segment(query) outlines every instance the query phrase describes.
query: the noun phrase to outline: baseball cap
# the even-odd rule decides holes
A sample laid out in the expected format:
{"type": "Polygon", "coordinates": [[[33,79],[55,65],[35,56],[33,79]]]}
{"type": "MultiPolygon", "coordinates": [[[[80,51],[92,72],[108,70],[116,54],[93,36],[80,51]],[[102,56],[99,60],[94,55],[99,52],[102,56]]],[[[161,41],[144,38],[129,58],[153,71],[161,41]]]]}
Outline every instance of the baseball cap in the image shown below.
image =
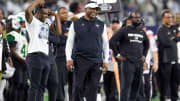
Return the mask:
{"type": "Polygon", "coordinates": [[[95,2],[90,2],[86,4],[85,7],[86,8],[99,8],[98,4],[95,2]]]}

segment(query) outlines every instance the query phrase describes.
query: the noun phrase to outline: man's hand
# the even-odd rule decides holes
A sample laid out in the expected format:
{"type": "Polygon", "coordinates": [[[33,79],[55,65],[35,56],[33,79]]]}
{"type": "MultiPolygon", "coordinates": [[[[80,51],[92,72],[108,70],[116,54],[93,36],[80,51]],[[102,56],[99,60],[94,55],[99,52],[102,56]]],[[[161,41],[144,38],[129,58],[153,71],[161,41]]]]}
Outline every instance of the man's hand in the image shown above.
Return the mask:
{"type": "Polygon", "coordinates": [[[142,56],[142,62],[144,63],[146,59],[146,57],[144,56],[142,56]]]}
{"type": "Polygon", "coordinates": [[[108,64],[107,63],[103,63],[102,67],[102,71],[105,72],[106,72],[108,68],[108,64]]]}
{"type": "Polygon", "coordinates": [[[67,32],[63,34],[66,35],[64,36],[68,37],[68,32],[67,32]]]}
{"type": "Polygon", "coordinates": [[[174,40],[176,38],[173,36],[169,38],[172,40],[174,40]]]}
{"type": "Polygon", "coordinates": [[[143,67],[143,69],[144,71],[148,69],[148,66],[146,62],[144,62],[143,67]]]}
{"type": "Polygon", "coordinates": [[[57,14],[53,11],[49,9],[48,11],[48,15],[51,16],[56,16],[57,14]]]}
{"type": "Polygon", "coordinates": [[[154,66],[152,68],[153,72],[157,72],[158,68],[158,64],[156,63],[152,65],[154,66]]]}
{"type": "Polygon", "coordinates": [[[45,2],[45,0],[36,0],[36,1],[40,6],[44,6],[45,2]]]}
{"type": "Polygon", "coordinates": [[[9,57],[8,56],[7,61],[12,68],[13,64],[11,57],[9,57]]]}
{"type": "Polygon", "coordinates": [[[72,60],[68,60],[66,65],[68,70],[72,72],[74,68],[74,65],[72,60]]]}
{"type": "Polygon", "coordinates": [[[178,32],[177,37],[180,37],[180,32],[178,32]]]}
{"type": "Polygon", "coordinates": [[[125,61],[127,59],[125,57],[121,56],[117,56],[116,58],[121,61],[125,61]]]}

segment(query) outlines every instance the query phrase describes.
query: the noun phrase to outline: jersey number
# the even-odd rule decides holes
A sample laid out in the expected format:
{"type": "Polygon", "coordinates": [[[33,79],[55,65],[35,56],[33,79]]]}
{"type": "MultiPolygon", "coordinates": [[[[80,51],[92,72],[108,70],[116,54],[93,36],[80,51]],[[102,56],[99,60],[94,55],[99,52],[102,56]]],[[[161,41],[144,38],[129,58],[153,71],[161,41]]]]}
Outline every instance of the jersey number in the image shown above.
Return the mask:
{"type": "Polygon", "coordinates": [[[21,54],[22,52],[24,59],[26,56],[26,45],[23,45],[22,49],[21,50],[21,54]]]}

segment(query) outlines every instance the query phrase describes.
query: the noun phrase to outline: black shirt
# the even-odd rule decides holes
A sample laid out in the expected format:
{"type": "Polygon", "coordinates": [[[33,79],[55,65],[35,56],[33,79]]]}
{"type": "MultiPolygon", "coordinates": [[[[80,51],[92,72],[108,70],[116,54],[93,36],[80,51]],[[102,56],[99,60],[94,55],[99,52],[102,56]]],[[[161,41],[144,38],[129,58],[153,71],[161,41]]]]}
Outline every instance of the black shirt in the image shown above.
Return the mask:
{"type": "Polygon", "coordinates": [[[158,35],[158,41],[159,57],[159,62],[162,63],[171,63],[173,61],[177,61],[177,47],[176,42],[180,40],[180,38],[175,35],[178,33],[177,27],[173,26],[172,26],[169,28],[163,25],[159,28],[157,35],[158,35]]]}
{"type": "Polygon", "coordinates": [[[120,55],[126,57],[129,61],[134,62],[141,61],[142,57],[142,56],[146,56],[147,54],[147,52],[149,48],[149,41],[144,31],[140,29],[136,29],[136,28],[132,26],[127,26],[129,27],[125,27],[116,32],[112,37],[110,41],[110,48],[113,49],[114,53],[120,53],[120,55]],[[116,48],[119,47],[118,49],[116,48]],[[119,42],[119,46],[118,44],[119,42]]]}
{"type": "Polygon", "coordinates": [[[62,34],[59,36],[58,37],[60,41],[57,45],[57,49],[56,54],[57,52],[57,57],[60,57],[65,58],[65,48],[67,37],[68,36],[64,36],[66,35],[64,34],[69,32],[69,28],[72,22],[70,21],[66,21],[68,22],[61,22],[61,24],[62,34]]]}

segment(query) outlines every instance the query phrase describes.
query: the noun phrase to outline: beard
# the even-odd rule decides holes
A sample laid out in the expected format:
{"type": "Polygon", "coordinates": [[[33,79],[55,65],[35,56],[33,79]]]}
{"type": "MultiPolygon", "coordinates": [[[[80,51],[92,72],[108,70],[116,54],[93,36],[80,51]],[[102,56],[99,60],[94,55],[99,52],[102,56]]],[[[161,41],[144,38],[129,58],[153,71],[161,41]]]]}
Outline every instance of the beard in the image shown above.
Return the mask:
{"type": "Polygon", "coordinates": [[[93,19],[98,15],[95,13],[91,13],[89,15],[88,13],[88,17],[91,19],[93,19]]]}
{"type": "Polygon", "coordinates": [[[137,22],[132,22],[132,25],[136,27],[140,26],[141,23],[137,22]]]}

